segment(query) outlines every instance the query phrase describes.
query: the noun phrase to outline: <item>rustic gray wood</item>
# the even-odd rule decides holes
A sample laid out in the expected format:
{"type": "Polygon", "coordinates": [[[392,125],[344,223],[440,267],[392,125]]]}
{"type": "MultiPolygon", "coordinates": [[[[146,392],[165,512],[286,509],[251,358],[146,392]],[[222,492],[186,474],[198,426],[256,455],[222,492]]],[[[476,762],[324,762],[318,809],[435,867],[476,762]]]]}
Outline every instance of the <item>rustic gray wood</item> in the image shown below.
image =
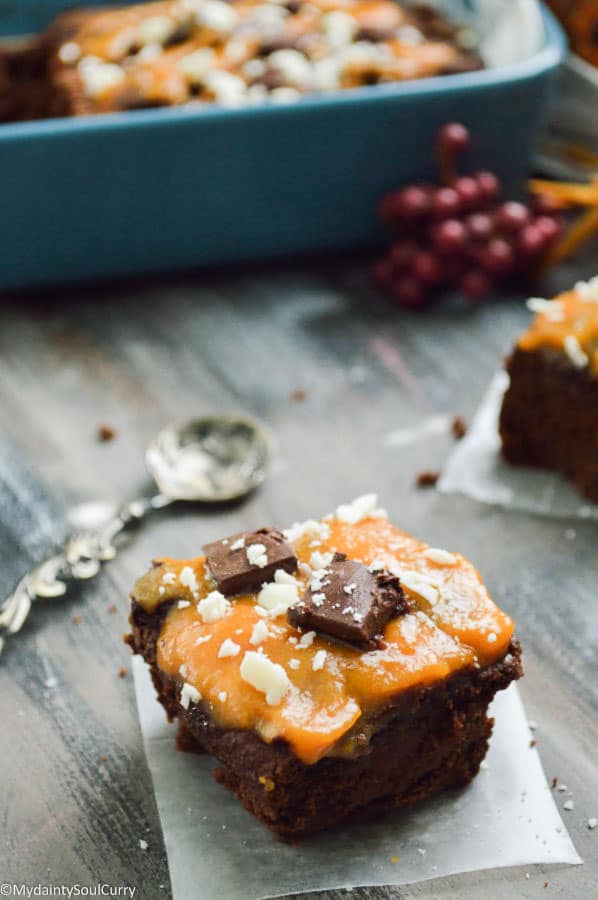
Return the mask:
{"type": "MultiPolygon", "coordinates": [[[[521,688],[548,777],[557,776],[572,789],[576,808],[564,816],[585,865],[577,868],[532,867],[447,878],[405,888],[356,891],[351,896],[418,898],[584,898],[598,895],[598,830],[588,831],[587,818],[598,815],[598,563],[596,524],[575,523],[575,539],[565,539],[566,523],[505,512],[413,487],[419,470],[440,467],[453,445],[447,433],[399,449],[385,446],[390,431],[445,412],[471,417],[489,379],[529,315],[519,302],[469,308],[442,306],[423,315],[407,314],[379,301],[361,263],[335,260],[148,283],[49,292],[43,296],[6,298],[0,310],[0,590],[7,594],[19,573],[61,538],[64,508],[91,498],[127,499],[148,488],[141,459],[146,441],[166,422],[216,410],[243,410],[262,418],[276,438],[276,455],[267,485],[242,507],[213,511],[182,509],[151,520],[94,583],[85,584],[66,598],[38,605],[23,634],[8,647],[0,667],[0,879],[11,882],[135,884],[143,900],[170,897],[167,864],[139,731],[131,679],[117,674],[131,659],[121,637],[127,626],[127,590],[155,554],[192,555],[211,536],[266,524],[283,524],[328,511],[343,500],[375,489],[397,523],[437,545],[458,548],[476,561],[497,601],[515,616],[525,650],[526,675],[521,688]],[[100,422],[116,427],[117,439],[103,445],[95,437],[100,422]],[[307,391],[303,403],[290,398],[296,388],[307,391]]],[[[593,273],[591,262],[560,274],[560,285],[593,273]]]]}

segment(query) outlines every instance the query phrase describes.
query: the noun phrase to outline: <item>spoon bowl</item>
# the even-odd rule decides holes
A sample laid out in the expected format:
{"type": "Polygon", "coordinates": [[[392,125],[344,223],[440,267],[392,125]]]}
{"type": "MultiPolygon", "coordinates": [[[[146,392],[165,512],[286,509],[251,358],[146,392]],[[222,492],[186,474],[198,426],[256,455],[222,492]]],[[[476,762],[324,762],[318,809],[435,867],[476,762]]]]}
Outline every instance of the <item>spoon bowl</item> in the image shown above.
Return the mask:
{"type": "Polygon", "coordinates": [[[179,500],[212,503],[224,502],[239,499],[256,488],[264,481],[270,453],[268,438],[263,428],[251,418],[222,414],[207,416],[164,428],[149,445],[146,452],[146,465],[162,494],[172,500],[179,500]]]}

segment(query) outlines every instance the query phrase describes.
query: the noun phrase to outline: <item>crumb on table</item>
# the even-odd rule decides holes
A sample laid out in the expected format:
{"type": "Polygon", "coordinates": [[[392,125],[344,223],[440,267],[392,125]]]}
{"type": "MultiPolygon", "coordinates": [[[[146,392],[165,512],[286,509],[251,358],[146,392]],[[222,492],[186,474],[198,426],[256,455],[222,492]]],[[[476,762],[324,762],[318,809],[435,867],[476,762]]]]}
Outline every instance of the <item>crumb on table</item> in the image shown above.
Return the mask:
{"type": "Polygon", "coordinates": [[[106,424],[100,424],[98,427],[97,434],[99,441],[104,442],[108,442],[113,440],[116,436],[116,430],[112,427],[106,424]]]}
{"type": "Polygon", "coordinates": [[[461,416],[457,415],[452,419],[451,430],[453,435],[456,440],[460,440],[466,435],[467,431],[467,426],[464,420],[461,416]]]}
{"type": "Polygon", "coordinates": [[[418,474],[416,478],[416,486],[421,488],[434,487],[437,483],[440,476],[440,472],[436,470],[424,470],[418,474]]]}

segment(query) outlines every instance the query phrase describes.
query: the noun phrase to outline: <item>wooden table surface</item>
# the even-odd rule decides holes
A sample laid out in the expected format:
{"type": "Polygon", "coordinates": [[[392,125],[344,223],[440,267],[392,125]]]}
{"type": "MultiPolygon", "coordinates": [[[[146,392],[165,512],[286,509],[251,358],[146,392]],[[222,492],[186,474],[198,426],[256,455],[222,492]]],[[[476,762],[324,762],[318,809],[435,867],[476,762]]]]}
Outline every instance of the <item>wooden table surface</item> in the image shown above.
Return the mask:
{"type": "MultiPolygon", "coordinates": [[[[155,517],[131,539],[99,577],[65,598],[38,605],[24,632],[7,647],[0,665],[0,880],[4,882],[135,885],[142,900],[170,897],[167,863],[140,734],[131,676],[119,677],[119,669],[131,662],[121,637],[127,628],[128,589],[154,555],[194,556],[208,538],[265,524],[282,525],[323,513],[363,492],[376,491],[394,521],[437,546],[459,549],[476,562],[496,600],[515,617],[524,648],[526,676],[520,686],[548,778],[556,776],[572,790],[575,810],[562,813],[585,866],[498,870],[441,879],[399,889],[355,890],[351,896],[465,900],[562,897],[573,900],[598,896],[598,830],[588,830],[587,819],[598,814],[598,562],[596,524],[575,522],[575,538],[564,536],[569,523],[506,512],[413,486],[418,471],[442,466],[454,442],[447,431],[402,447],[389,446],[389,433],[443,414],[471,417],[491,375],[529,316],[523,305],[513,302],[468,309],[443,306],[423,315],[406,314],[378,300],[360,261],[332,258],[228,274],[52,292],[42,297],[7,298],[0,308],[0,589],[7,594],[20,574],[59,539],[64,508],[87,499],[129,499],[149,489],[143,466],[144,445],[165,423],[212,411],[237,410],[260,416],[276,437],[276,454],[267,484],[242,507],[212,512],[189,508],[155,517]],[[95,435],[100,422],[116,428],[116,440],[101,444],[95,435]],[[291,397],[297,389],[306,392],[303,402],[291,397]]],[[[559,274],[560,286],[593,273],[591,263],[559,274]]]]}

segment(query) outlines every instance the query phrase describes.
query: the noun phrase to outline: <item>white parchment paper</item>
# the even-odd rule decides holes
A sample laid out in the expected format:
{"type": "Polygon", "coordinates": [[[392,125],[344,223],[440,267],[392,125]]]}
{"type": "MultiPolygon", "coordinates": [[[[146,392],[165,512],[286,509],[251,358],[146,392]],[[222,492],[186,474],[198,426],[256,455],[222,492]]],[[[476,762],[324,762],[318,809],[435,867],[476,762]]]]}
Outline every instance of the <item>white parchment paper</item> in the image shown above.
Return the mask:
{"type": "Polygon", "coordinates": [[[586,500],[560,475],[548,471],[509,465],[500,455],[500,440],[498,432],[498,420],[504,392],[508,384],[508,374],[499,371],[493,378],[468,432],[464,439],[456,445],[444,469],[437,488],[444,493],[460,493],[482,502],[507,508],[560,518],[598,519],[598,505],[586,500]]]}
{"type": "Polygon", "coordinates": [[[227,789],[215,783],[211,774],[217,764],[212,757],[177,752],[174,746],[175,728],[166,724],[164,711],[157,701],[145,663],[137,656],[133,665],[136,695],[145,749],[153,783],[167,851],[174,900],[258,900],[287,894],[346,887],[405,884],[467,871],[535,863],[581,863],[556,808],[535,749],[530,748],[530,733],[516,685],[496,697],[492,709],[497,721],[486,764],[472,785],[461,791],[449,793],[411,810],[387,816],[381,821],[314,838],[293,848],[277,841],[268,830],[247,813],[227,789]]]}

